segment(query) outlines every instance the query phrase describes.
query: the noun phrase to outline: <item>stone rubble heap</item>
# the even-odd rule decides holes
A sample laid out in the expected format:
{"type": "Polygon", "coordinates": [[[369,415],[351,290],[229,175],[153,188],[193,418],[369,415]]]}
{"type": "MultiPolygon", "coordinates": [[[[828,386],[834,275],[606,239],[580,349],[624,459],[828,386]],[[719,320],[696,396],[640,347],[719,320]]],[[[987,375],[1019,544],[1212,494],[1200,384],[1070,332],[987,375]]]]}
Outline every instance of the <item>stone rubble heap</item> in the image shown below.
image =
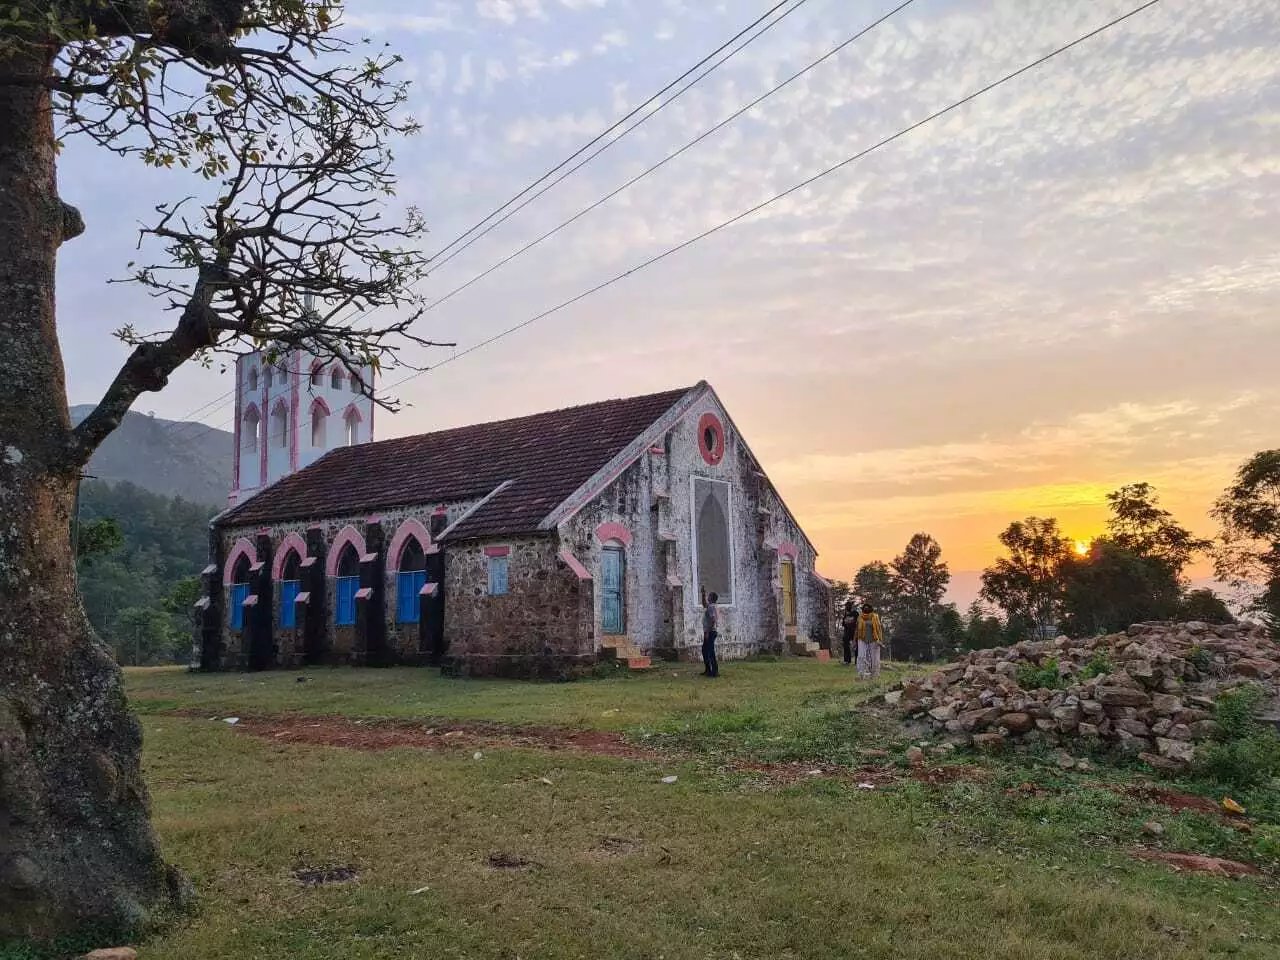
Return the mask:
{"type": "Polygon", "coordinates": [[[1123,633],[1091,638],[1019,643],[1010,647],[975,651],[925,678],[908,679],[884,698],[911,717],[923,718],[953,740],[988,750],[1000,749],[1009,741],[1039,741],[1065,745],[1077,742],[1105,743],[1139,755],[1153,767],[1174,772],[1195,760],[1196,744],[1212,738],[1217,729],[1212,712],[1218,693],[1246,682],[1259,682],[1269,689],[1273,704],[1280,702],[1280,646],[1260,624],[1218,625],[1192,623],[1138,623],[1123,633]],[[1059,680],[1055,688],[1025,689],[1018,680],[1034,670],[1047,668],[1055,661],[1059,680]]]}

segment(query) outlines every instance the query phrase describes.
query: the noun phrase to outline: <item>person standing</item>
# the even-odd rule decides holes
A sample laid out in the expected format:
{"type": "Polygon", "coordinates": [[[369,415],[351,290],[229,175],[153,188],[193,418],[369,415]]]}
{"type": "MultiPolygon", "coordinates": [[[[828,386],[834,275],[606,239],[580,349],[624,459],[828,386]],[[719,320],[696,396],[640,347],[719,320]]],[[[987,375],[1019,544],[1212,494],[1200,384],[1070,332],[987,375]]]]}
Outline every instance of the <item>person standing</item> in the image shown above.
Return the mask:
{"type": "Polygon", "coordinates": [[[881,620],[871,604],[864,602],[856,623],[855,634],[857,641],[857,671],[859,678],[875,678],[879,676],[881,647],[884,639],[881,620]]]}
{"type": "Polygon", "coordinates": [[[718,677],[718,661],[716,651],[716,641],[718,634],[718,612],[716,606],[718,599],[718,593],[712,592],[707,595],[702,618],[703,633],[702,654],[704,665],[703,675],[712,678],[718,677]]]}
{"type": "Polygon", "coordinates": [[[857,609],[853,601],[849,600],[844,607],[841,626],[842,630],[843,662],[846,667],[851,665],[853,658],[853,651],[855,640],[855,632],[858,621],[857,609]]]}

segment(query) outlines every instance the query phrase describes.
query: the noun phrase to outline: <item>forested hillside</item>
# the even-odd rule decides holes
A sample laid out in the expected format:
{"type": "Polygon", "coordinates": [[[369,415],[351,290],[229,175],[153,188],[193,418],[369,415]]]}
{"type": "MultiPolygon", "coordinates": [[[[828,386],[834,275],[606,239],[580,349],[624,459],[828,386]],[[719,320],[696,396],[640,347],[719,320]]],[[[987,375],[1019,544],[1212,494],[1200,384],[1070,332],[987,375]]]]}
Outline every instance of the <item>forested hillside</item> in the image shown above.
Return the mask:
{"type": "MultiPolygon", "coordinates": [[[[128,481],[154,493],[185,498],[202,504],[225,505],[230,482],[234,434],[196,422],[183,422],[163,420],[143,413],[129,412],[93,455],[86,472],[99,479],[111,482],[128,481]]],[[[79,422],[92,408],[85,405],[71,407],[72,420],[79,422]]]]}
{"type": "Polygon", "coordinates": [[[216,508],[177,497],[160,496],[127,482],[113,484],[91,480],[82,484],[79,516],[80,589],[91,624],[123,663],[185,662],[191,646],[190,613],[197,594],[197,576],[207,561],[208,523],[216,508]]]}

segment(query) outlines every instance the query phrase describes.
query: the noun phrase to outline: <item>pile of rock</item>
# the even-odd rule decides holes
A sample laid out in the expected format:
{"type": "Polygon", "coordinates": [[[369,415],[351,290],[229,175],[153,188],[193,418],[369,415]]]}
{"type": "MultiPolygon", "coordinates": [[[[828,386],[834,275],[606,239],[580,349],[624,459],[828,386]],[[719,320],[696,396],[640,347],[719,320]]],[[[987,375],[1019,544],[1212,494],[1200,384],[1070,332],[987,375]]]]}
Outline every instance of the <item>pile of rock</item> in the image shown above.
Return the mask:
{"type": "Polygon", "coordinates": [[[1275,702],[1280,702],[1280,647],[1260,625],[1216,625],[1195,623],[1137,623],[1125,633],[1092,638],[1020,643],[1010,647],[976,651],[925,678],[907,680],[884,698],[910,716],[923,718],[954,740],[994,751],[1012,739],[1067,744],[1073,741],[1104,743],[1141,755],[1151,766],[1177,771],[1194,760],[1197,743],[1212,738],[1217,730],[1212,711],[1219,693],[1246,682],[1263,683],[1275,702]]]}

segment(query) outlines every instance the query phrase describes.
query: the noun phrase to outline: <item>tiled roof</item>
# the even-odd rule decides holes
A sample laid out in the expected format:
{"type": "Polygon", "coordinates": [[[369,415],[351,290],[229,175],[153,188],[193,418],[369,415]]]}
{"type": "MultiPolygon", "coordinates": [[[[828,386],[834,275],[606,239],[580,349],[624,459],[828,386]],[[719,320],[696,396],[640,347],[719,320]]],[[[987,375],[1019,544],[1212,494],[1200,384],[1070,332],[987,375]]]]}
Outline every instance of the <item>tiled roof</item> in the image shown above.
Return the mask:
{"type": "Polygon", "coordinates": [[[484,497],[509,480],[510,484],[463,521],[449,536],[454,540],[534,531],[546,516],[694,388],[688,388],[645,396],[601,402],[536,415],[336,449],[302,470],[283,479],[218,517],[219,527],[354,514],[407,505],[430,505],[484,497]]]}

